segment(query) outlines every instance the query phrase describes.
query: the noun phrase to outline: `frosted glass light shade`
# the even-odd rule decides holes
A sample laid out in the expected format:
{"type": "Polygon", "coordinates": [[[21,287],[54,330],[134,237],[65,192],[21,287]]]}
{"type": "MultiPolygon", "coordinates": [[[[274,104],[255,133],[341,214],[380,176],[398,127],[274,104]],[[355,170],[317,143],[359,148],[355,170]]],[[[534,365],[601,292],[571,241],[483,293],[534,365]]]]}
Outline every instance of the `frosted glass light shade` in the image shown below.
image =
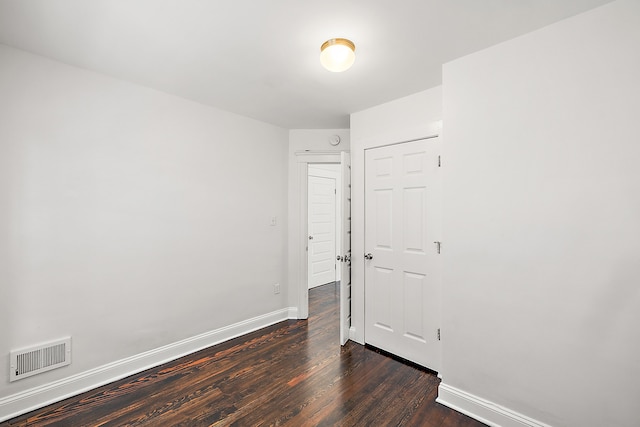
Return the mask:
{"type": "Polygon", "coordinates": [[[328,70],[334,72],[341,72],[350,68],[353,64],[355,60],[355,44],[349,40],[341,38],[327,40],[321,47],[321,51],[320,60],[322,65],[328,70]]]}

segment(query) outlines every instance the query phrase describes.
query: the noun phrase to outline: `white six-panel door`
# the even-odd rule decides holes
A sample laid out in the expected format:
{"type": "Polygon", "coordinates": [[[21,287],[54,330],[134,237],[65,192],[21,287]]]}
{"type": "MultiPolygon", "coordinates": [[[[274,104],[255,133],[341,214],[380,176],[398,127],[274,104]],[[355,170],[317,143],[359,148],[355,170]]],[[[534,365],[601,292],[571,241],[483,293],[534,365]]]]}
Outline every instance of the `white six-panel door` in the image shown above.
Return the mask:
{"type": "Polygon", "coordinates": [[[440,261],[438,257],[440,234],[440,188],[438,162],[439,145],[438,138],[434,138],[367,150],[365,156],[365,337],[367,343],[434,370],[440,369],[439,324],[440,261]]]}
{"type": "Polygon", "coordinates": [[[309,253],[308,260],[308,284],[309,288],[336,281],[336,249],[335,245],[336,213],[336,194],[336,180],[331,178],[309,175],[308,180],[308,224],[309,238],[308,249],[309,253]]]}

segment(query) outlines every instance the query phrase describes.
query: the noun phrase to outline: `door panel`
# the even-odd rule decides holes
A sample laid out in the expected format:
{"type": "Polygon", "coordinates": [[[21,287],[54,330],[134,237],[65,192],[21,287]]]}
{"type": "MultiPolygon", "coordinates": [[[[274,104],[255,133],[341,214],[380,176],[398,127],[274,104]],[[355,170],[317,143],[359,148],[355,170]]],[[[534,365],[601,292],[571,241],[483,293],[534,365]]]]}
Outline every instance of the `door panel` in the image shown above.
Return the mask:
{"type": "Polygon", "coordinates": [[[426,342],[423,318],[424,316],[424,307],[422,304],[424,300],[425,286],[426,275],[404,272],[403,284],[404,288],[404,335],[410,338],[418,340],[423,343],[426,342]]]}
{"type": "Polygon", "coordinates": [[[365,261],[365,342],[422,365],[437,370],[440,366],[440,349],[438,340],[440,280],[440,263],[433,241],[440,241],[440,186],[438,164],[438,139],[430,139],[366,150],[365,159],[365,251],[372,254],[372,259],[365,261]]]}
{"type": "Polygon", "coordinates": [[[376,224],[373,230],[375,236],[374,241],[377,249],[392,249],[393,235],[393,220],[392,216],[393,208],[393,189],[389,188],[375,190],[374,194],[376,206],[376,224]]]}
{"type": "Polygon", "coordinates": [[[374,327],[383,329],[386,331],[393,332],[393,328],[394,322],[392,318],[393,309],[392,305],[393,293],[393,282],[394,270],[380,267],[375,267],[372,279],[371,294],[372,307],[371,315],[374,327]]]}
{"type": "Polygon", "coordinates": [[[425,233],[423,220],[425,217],[425,188],[412,188],[404,189],[403,195],[405,206],[403,218],[403,250],[408,253],[425,254],[425,243],[424,239],[425,233]]]}

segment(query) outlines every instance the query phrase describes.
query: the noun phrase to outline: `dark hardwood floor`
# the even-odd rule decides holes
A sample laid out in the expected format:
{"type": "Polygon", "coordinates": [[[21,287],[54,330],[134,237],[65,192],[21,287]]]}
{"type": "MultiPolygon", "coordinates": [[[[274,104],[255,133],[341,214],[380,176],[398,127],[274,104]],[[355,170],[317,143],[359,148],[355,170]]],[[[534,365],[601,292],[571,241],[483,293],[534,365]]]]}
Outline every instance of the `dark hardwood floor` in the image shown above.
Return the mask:
{"type": "Polygon", "coordinates": [[[400,362],[368,348],[349,342],[342,349],[339,344],[338,321],[338,292],[334,284],[313,288],[310,292],[310,316],[308,321],[286,321],[204,350],[0,424],[0,427],[53,425],[60,426],[270,426],[277,425],[300,426],[485,426],[474,420],[434,402],[439,381],[434,374],[400,362]]]}

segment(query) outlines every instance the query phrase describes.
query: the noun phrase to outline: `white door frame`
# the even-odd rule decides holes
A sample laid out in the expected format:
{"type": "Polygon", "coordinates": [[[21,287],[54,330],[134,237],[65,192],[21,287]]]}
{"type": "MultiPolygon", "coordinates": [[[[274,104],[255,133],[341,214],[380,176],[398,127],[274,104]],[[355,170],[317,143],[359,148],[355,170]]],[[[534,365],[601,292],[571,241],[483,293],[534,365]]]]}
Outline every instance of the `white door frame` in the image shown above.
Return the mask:
{"type": "Polygon", "coordinates": [[[389,130],[374,137],[360,138],[354,138],[352,129],[351,151],[352,216],[352,271],[352,289],[351,324],[350,339],[364,345],[365,341],[364,332],[365,321],[364,304],[365,299],[364,284],[364,277],[365,267],[364,263],[365,211],[364,201],[365,187],[365,149],[380,147],[421,139],[439,137],[442,132],[442,122],[438,121],[411,128],[401,128],[389,130]]]}
{"type": "Polygon", "coordinates": [[[420,140],[365,149],[365,252],[373,253],[373,260],[365,262],[365,342],[436,371],[440,370],[441,345],[437,337],[440,325],[440,253],[430,241],[441,241],[440,204],[440,174],[439,161],[441,144],[438,138],[425,138],[420,140]],[[402,216],[406,219],[407,212],[416,212],[421,223],[420,239],[412,243],[419,253],[405,253],[407,231],[402,216]],[[413,211],[411,203],[407,205],[405,189],[422,189],[420,202],[422,206],[413,211]],[[420,301],[419,307],[407,302],[405,292],[411,292],[411,287],[406,287],[406,272],[413,276],[414,284],[420,287],[422,291],[413,292],[412,302],[420,301]],[[421,154],[421,160],[413,166],[418,175],[405,172],[405,154],[421,154]],[[385,201],[377,198],[377,189],[385,190],[394,196],[386,202],[388,210],[380,207],[385,201]],[[380,177],[379,167],[389,160],[393,162],[386,175],[380,177]],[[386,227],[379,229],[380,219],[392,227],[385,233],[386,227]],[[388,243],[388,248],[378,247],[381,230],[383,244],[388,243]],[[379,280],[386,285],[381,289],[375,285],[379,280]],[[376,274],[378,267],[390,274],[376,274]],[[376,320],[388,322],[386,326],[380,327],[376,320]],[[380,305],[385,306],[388,310],[377,311],[380,305]]]}
{"type": "Polygon", "coordinates": [[[293,181],[293,194],[298,195],[293,202],[293,210],[298,218],[298,226],[292,228],[292,235],[289,240],[291,244],[290,253],[290,277],[292,278],[290,290],[295,292],[294,300],[296,301],[297,319],[307,319],[309,315],[308,288],[308,271],[307,259],[308,227],[307,223],[308,211],[307,203],[308,189],[308,163],[340,163],[340,152],[295,152],[295,175],[293,181]]]}

